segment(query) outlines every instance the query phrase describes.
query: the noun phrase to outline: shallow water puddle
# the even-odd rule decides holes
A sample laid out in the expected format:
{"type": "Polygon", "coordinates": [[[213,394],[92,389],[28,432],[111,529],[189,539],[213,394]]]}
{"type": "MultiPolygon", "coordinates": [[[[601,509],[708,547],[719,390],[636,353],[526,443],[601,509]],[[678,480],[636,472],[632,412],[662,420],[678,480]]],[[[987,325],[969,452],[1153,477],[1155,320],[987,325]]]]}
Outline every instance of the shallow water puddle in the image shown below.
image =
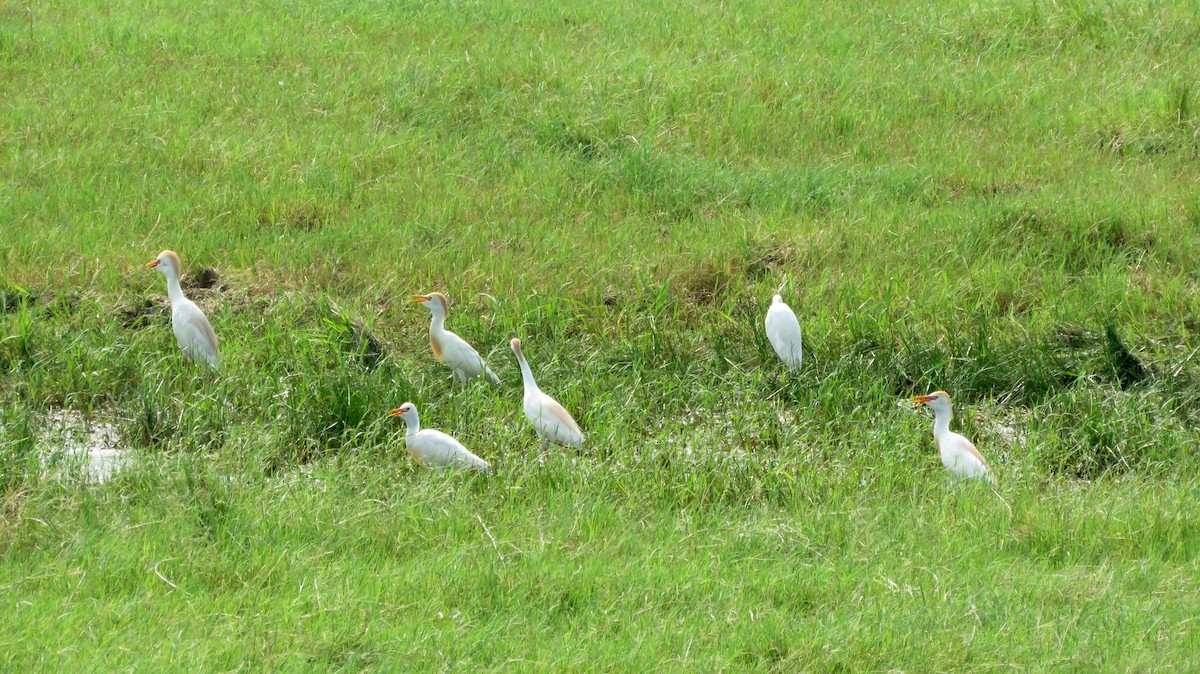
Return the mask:
{"type": "Polygon", "coordinates": [[[57,410],[47,418],[48,424],[38,436],[39,460],[42,467],[48,473],[60,476],[78,476],[89,482],[103,483],[131,464],[133,459],[130,450],[121,447],[119,433],[113,424],[98,421],[88,422],[79,412],[72,410],[57,410]]]}

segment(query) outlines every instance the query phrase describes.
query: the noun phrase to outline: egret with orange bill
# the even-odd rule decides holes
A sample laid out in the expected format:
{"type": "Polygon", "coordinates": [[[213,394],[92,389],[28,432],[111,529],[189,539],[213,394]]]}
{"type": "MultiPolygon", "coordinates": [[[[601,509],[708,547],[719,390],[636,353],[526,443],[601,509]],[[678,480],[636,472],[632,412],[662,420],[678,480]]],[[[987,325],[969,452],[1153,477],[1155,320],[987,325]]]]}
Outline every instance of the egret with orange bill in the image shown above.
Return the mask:
{"type": "Polygon", "coordinates": [[[156,268],[166,276],[169,300],[172,310],[172,328],[179,345],[186,359],[200,362],[210,369],[216,371],[221,360],[217,338],[207,318],[201,309],[184,295],[180,284],[181,264],[178,254],[169,250],[163,250],[156,259],[146,264],[146,268],[156,268]]]}
{"type": "Polygon", "coordinates": [[[445,295],[439,292],[433,292],[428,294],[411,296],[410,302],[422,304],[431,311],[430,345],[436,359],[445,363],[452,368],[454,377],[458,381],[464,383],[485,374],[493,383],[499,383],[499,379],[488,367],[478,352],[459,336],[445,328],[445,320],[449,312],[448,301],[445,295]]]}
{"type": "Polygon", "coordinates": [[[950,423],[953,417],[950,395],[943,391],[937,391],[931,394],[912,397],[912,402],[926,405],[933,409],[935,415],[934,430],[934,439],[943,463],[956,479],[984,479],[995,485],[996,479],[981,453],[967,438],[950,430],[950,423]]]}
{"type": "Polygon", "coordinates": [[[542,450],[547,449],[549,442],[575,447],[581,446],[584,437],[580,428],[571,415],[558,401],[543,392],[538,386],[523,352],[522,343],[519,338],[513,338],[509,344],[517,357],[523,378],[524,394],[523,404],[526,417],[530,420],[542,442],[542,450]]]}
{"type": "Polygon", "coordinates": [[[486,472],[490,471],[490,464],[468,450],[454,438],[447,434],[437,430],[420,428],[418,411],[413,403],[407,402],[401,406],[390,411],[389,418],[403,418],[407,425],[407,433],[405,439],[406,448],[419,464],[440,470],[449,467],[457,467],[486,472]]]}

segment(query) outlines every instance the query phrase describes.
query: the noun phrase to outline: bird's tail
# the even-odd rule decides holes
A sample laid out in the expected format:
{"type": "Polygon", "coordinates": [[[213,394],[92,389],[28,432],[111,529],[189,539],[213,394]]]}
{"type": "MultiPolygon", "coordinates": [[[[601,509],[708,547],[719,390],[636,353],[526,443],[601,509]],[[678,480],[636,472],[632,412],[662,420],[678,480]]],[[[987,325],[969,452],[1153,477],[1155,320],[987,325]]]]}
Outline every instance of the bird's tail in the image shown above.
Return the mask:
{"type": "Polygon", "coordinates": [[[492,383],[496,384],[500,384],[500,380],[496,374],[488,367],[485,364],[484,368],[484,372],[487,377],[492,383]]]}
{"type": "Polygon", "coordinates": [[[218,373],[221,362],[221,356],[218,354],[207,354],[209,355],[204,355],[197,359],[206,369],[213,373],[218,373]]]}

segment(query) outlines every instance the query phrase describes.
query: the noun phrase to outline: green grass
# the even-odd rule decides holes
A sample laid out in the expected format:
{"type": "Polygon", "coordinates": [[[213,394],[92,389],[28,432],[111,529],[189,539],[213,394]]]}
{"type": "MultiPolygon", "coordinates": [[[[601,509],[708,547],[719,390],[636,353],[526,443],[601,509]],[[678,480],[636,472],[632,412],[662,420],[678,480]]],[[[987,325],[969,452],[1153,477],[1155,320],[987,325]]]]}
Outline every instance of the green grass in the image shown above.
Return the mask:
{"type": "Polygon", "coordinates": [[[1194,666],[1200,605],[1200,363],[1200,8],[1189,2],[759,2],[688,5],[581,2],[18,2],[0,2],[0,664],[15,671],[478,671],[1182,671],[1194,666]],[[42,474],[37,436],[61,407],[116,424],[140,463],[104,486],[42,474]],[[141,267],[165,247],[179,251],[186,269],[216,268],[218,287],[188,291],[210,315],[226,357],[219,377],[182,365],[170,331],[162,276],[141,267]],[[930,417],[904,400],[939,387],[955,396],[958,428],[975,440],[1002,478],[997,490],[952,487],[932,445],[930,417]],[[492,478],[434,474],[414,468],[387,410],[407,400],[497,468],[492,478]],[[519,334],[541,385],[573,411],[588,436],[584,449],[541,453],[520,409],[520,378],[506,340],[519,334]],[[427,313],[406,296],[437,289],[451,296],[450,326],[482,351],[505,383],[458,387],[427,350],[427,313]],[[783,281],[806,336],[804,370],[784,376],[760,327],[770,296],[783,281]],[[354,321],[380,339],[383,354],[364,353],[354,321]]]}

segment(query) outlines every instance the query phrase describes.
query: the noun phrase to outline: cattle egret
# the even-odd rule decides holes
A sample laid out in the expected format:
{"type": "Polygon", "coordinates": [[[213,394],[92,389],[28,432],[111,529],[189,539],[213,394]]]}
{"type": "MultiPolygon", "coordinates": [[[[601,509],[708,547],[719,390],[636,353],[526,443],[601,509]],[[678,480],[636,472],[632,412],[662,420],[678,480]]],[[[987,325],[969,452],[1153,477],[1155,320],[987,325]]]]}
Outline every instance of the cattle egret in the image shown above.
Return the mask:
{"type": "Polygon", "coordinates": [[[535,380],[530,367],[523,353],[521,339],[513,338],[510,344],[518,360],[523,378],[524,394],[523,406],[525,414],[534,427],[542,441],[542,450],[546,449],[550,442],[577,447],[582,444],[583,436],[581,429],[570,414],[554,399],[540,390],[535,380]]]}
{"type": "Polygon", "coordinates": [[[218,368],[220,357],[217,338],[207,318],[199,307],[184,296],[180,283],[181,264],[177,254],[169,250],[163,250],[154,261],[146,264],[146,268],[156,268],[163,273],[167,281],[168,293],[172,311],[172,327],[178,343],[187,359],[201,362],[214,371],[218,368]]]}
{"type": "Polygon", "coordinates": [[[772,303],[766,314],[765,323],[766,336],[780,359],[789,370],[795,370],[801,367],[803,353],[801,328],[794,312],[787,304],[782,301],[781,295],[777,294],[773,296],[772,303]]]}
{"type": "Polygon", "coordinates": [[[454,333],[445,329],[444,323],[448,313],[448,300],[442,293],[434,292],[424,295],[415,295],[410,297],[410,302],[423,304],[431,311],[430,344],[436,359],[445,363],[453,369],[454,379],[463,383],[484,374],[494,383],[499,383],[499,379],[486,365],[478,353],[464,340],[454,333]]]}
{"type": "Polygon", "coordinates": [[[454,438],[440,431],[431,429],[420,429],[419,417],[415,405],[407,401],[401,406],[390,411],[389,417],[399,417],[405,420],[407,427],[405,443],[409,452],[420,465],[427,465],[439,470],[448,467],[458,467],[487,472],[491,469],[488,463],[468,450],[454,438]]]}
{"type": "Polygon", "coordinates": [[[955,479],[985,479],[995,485],[996,480],[982,455],[972,443],[962,435],[950,431],[950,423],[953,417],[950,396],[941,390],[933,393],[912,398],[913,403],[925,404],[932,408],[935,414],[934,437],[942,462],[951,472],[955,479]]]}

